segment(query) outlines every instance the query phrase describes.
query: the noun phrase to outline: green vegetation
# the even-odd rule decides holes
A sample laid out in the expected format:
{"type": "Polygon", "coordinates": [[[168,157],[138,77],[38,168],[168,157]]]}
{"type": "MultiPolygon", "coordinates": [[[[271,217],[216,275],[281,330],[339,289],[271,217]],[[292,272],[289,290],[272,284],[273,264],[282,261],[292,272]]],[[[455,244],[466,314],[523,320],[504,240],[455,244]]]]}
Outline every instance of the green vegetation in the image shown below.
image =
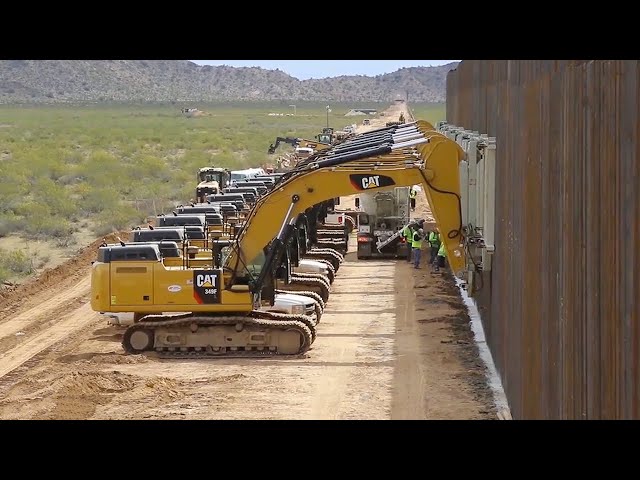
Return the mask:
{"type": "Polygon", "coordinates": [[[443,120],[446,120],[446,109],[445,104],[408,104],[413,112],[414,116],[418,119],[425,120],[436,126],[436,123],[443,120]]]}
{"type": "Polygon", "coordinates": [[[25,249],[17,249],[9,251],[0,248],[0,283],[9,279],[18,278],[35,273],[36,269],[45,266],[49,260],[49,256],[42,255],[37,251],[33,252],[25,249]]]}
{"type": "MultiPolygon", "coordinates": [[[[71,246],[84,225],[90,225],[96,236],[140,224],[149,216],[168,211],[172,207],[193,197],[197,168],[210,165],[239,169],[268,163],[273,160],[266,152],[277,136],[314,138],[327,123],[326,104],[297,102],[294,110],[290,102],[262,103],[237,102],[224,104],[124,105],[28,106],[0,106],[0,236],[17,235],[33,240],[54,240],[58,246],[71,246]],[[188,119],[180,113],[180,108],[197,107],[208,115],[188,119]],[[284,116],[268,116],[281,112],[284,116]]],[[[330,104],[329,125],[337,129],[351,123],[360,123],[364,117],[343,117],[352,108],[387,108],[388,104],[330,104]]],[[[15,252],[3,252],[0,262],[0,272],[30,273],[20,254],[15,252]]],[[[417,117],[434,122],[445,118],[442,105],[411,105],[417,117]]],[[[289,146],[283,144],[277,153],[284,153],[289,146]]]]}

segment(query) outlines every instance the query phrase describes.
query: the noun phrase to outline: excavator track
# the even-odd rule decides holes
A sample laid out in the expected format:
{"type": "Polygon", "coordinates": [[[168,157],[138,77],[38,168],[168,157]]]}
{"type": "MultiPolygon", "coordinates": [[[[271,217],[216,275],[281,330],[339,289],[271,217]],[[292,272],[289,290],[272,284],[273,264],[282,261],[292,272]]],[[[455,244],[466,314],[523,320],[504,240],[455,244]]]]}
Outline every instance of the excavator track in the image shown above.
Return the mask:
{"type": "Polygon", "coordinates": [[[331,263],[330,261],[323,259],[318,259],[317,261],[324,263],[327,267],[330,272],[335,276],[335,269],[331,263]]]}
{"type": "Polygon", "coordinates": [[[319,248],[334,248],[333,245],[341,247],[347,243],[347,240],[344,239],[344,237],[337,237],[337,238],[325,236],[317,236],[317,244],[319,248]],[[320,247],[321,244],[325,244],[328,245],[324,247],[320,247]]]}
{"type": "Polygon", "coordinates": [[[290,281],[285,288],[291,289],[292,291],[297,289],[305,291],[314,291],[321,296],[322,300],[326,303],[329,297],[329,289],[324,281],[319,279],[311,278],[302,278],[294,276],[291,276],[290,281]]]}
{"type": "Polygon", "coordinates": [[[253,313],[259,316],[265,318],[269,320],[282,321],[299,321],[307,326],[311,333],[312,337],[311,344],[315,341],[317,332],[317,328],[316,328],[318,321],[309,316],[301,314],[287,314],[275,312],[258,311],[253,313]]]}
{"type": "Polygon", "coordinates": [[[341,264],[344,260],[344,255],[336,250],[330,247],[314,247],[309,251],[312,252],[316,252],[328,254],[331,254],[337,258],[341,264]]]}
{"type": "Polygon", "coordinates": [[[345,242],[340,243],[336,242],[327,242],[319,240],[317,243],[318,246],[322,248],[330,248],[334,249],[340,253],[344,255],[347,251],[346,244],[345,242]]]}
{"type": "Polygon", "coordinates": [[[323,224],[317,228],[320,230],[341,231],[345,229],[344,225],[334,224],[323,224]]]}
{"type": "Polygon", "coordinates": [[[292,274],[292,277],[302,279],[317,279],[322,281],[330,292],[331,283],[328,277],[323,274],[318,273],[302,272],[296,272],[292,274]]]}
{"type": "Polygon", "coordinates": [[[350,224],[351,231],[352,230],[356,227],[355,220],[349,215],[345,215],[345,222],[350,224]]]}
{"type": "Polygon", "coordinates": [[[315,233],[317,237],[327,238],[344,239],[348,237],[344,232],[337,230],[319,230],[315,233]]]}
{"type": "Polygon", "coordinates": [[[339,269],[340,265],[342,261],[338,253],[334,250],[308,250],[305,255],[306,258],[315,259],[322,259],[328,261],[333,267],[336,273],[339,269]]]}
{"type": "Polygon", "coordinates": [[[335,272],[333,269],[333,268],[330,263],[326,263],[327,267],[327,279],[328,279],[330,284],[334,284],[333,283],[335,279],[335,272]]]}
{"type": "Polygon", "coordinates": [[[201,357],[220,358],[250,358],[281,355],[301,355],[309,350],[315,338],[316,332],[315,322],[311,317],[259,311],[254,311],[247,315],[211,316],[191,314],[166,316],[162,315],[148,315],[126,329],[122,342],[123,348],[127,353],[136,354],[151,352],[162,358],[197,358],[201,357]]]}
{"type": "Polygon", "coordinates": [[[315,258],[314,261],[317,261],[322,263],[326,266],[330,273],[331,274],[335,277],[336,270],[335,269],[333,265],[330,261],[323,258],[315,258]]]}
{"type": "Polygon", "coordinates": [[[305,258],[316,259],[320,258],[329,261],[334,268],[335,271],[337,272],[342,262],[341,255],[337,251],[332,249],[322,250],[314,250],[306,251],[305,258]]]}
{"type": "Polygon", "coordinates": [[[348,238],[341,236],[318,235],[316,238],[317,240],[315,245],[320,248],[334,248],[340,251],[344,255],[341,251],[345,251],[348,245],[348,238]]]}
{"type": "Polygon", "coordinates": [[[316,317],[316,322],[319,323],[323,312],[325,307],[325,304],[320,295],[314,292],[308,291],[285,290],[281,289],[275,289],[275,293],[286,294],[294,294],[303,296],[307,297],[313,301],[315,309],[316,317]]]}

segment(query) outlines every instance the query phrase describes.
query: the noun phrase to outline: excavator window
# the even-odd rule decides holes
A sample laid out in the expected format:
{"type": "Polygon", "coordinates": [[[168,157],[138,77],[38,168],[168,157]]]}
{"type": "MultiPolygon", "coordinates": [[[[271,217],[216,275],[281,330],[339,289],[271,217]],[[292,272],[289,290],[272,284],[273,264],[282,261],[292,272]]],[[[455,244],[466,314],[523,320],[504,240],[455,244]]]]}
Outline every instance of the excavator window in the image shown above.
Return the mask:
{"type": "Polygon", "coordinates": [[[182,230],[157,229],[159,230],[135,230],[133,242],[157,241],[168,240],[172,240],[180,242],[184,241],[185,236],[182,230]]]}
{"type": "Polygon", "coordinates": [[[259,276],[263,266],[266,260],[266,256],[263,250],[251,263],[247,265],[246,271],[253,277],[256,278],[259,276]]]}
{"type": "Polygon", "coordinates": [[[159,226],[204,226],[205,222],[205,218],[204,215],[199,216],[191,215],[181,215],[177,216],[159,216],[158,219],[159,226]]]}
{"type": "Polygon", "coordinates": [[[152,246],[142,246],[133,245],[121,247],[123,246],[100,247],[98,254],[98,261],[104,263],[109,263],[113,261],[121,261],[160,260],[159,250],[158,250],[152,246]]]}
{"type": "Polygon", "coordinates": [[[167,258],[180,258],[181,254],[176,242],[159,242],[159,247],[162,257],[167,258]]]}
{"type": "Polygon", "coordinates": [[[205,239],[206,237],[204,232],[204,228],[199,226],[195,226],[197,228],[193,228],[194,226],[185,226],[185,235],[187,239],[196,240],[205,239]]]}

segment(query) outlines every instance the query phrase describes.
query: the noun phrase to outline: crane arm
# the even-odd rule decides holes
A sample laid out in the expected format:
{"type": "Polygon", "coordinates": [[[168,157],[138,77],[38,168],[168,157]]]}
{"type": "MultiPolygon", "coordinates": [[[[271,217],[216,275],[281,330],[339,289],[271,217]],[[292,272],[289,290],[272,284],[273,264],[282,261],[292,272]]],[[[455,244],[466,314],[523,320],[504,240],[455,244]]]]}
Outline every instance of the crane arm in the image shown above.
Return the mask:
{"type": "Polygon", "coordinates": [[[422,185],[437,225],[442,235],[448,259],[454,273],[462,272],[465,265],[460,198],[459,162],[464,158],[464,152],[457,143],[436,131],[427,122],[415,122],[398,129],[395,134],[391,133],[376,137],[369,145],[361,143],[354,149],[344,143],[343,153],[333,149],[294,171],[273,190],[259,200],[250,213],[234,248],[225,261],[225,267],[238,276],[245,265],[254,265],[263,261],[265,248],[275,240],[276,246],[284,240],[288,225],[308,208],[332,198],[351,195],[366,191],[388,190],[398,186],[422,185]]]}

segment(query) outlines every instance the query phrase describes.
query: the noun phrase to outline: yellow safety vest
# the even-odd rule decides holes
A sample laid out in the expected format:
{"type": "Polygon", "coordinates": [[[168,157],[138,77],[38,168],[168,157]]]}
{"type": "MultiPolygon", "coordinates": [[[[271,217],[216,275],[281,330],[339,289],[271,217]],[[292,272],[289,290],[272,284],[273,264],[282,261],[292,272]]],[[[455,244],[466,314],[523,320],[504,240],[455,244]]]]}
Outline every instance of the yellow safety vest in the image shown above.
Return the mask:
{"type": "Polygon", "coordinates": [[[433,246],[438,246],[440,243],[440,239],[438,234],[434,232],[430,232],[429,236],[429,240],[428,240],[432,247],[433,246]]]}
{"type": "Polygon", "coordinates": [[[417,191],[412,189],[410,192],[410,198],[416,198],[417,194],[417,191]]]}
{"type": "Polygon", "coordinates": [[[437,255],[442,257],[446,257],[446,253],[445,244],[446,243],[442,242],[438,251],[438,253],[437,255]]]}
{"type": "Polygon", "coordinates": [[[421,248],[422,244],[422,239],[417,232],[414,232],[413,236],[412,237],[412,248],[421,248]],[[416,235],[417,235],[419,239],[417,241],[416,239],[416,235]]]}

